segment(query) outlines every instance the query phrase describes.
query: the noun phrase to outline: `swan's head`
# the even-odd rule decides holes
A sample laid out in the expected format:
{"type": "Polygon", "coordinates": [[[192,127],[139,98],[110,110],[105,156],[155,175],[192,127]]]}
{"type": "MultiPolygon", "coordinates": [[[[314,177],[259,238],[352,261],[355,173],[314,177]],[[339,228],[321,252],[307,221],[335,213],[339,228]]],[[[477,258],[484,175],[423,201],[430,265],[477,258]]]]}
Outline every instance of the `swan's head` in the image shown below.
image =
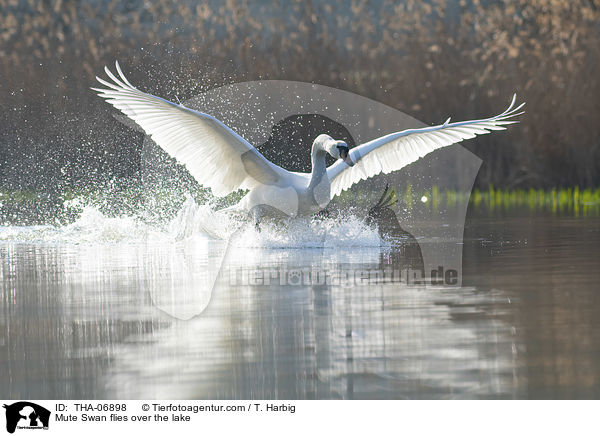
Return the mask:
{"type": "Polygon", "coordinates": [[[337,159],[341,159],[348,165],[353,167],[354,163],[351,159],[349,152],[349,148],[346,142],[340,140],[336,142],[335,150],[338,150],[331,155],[337,159]]]}
{"type": "Polygon", "coordinates": [[[354,166],[354,162],[351,159],[349,153],[349,148],[346,142],[341,140],[335,140],[328,135],[322,134],[315,139],[313,146],[320,146],[324,150],[330,154],[334,159],[340,159],[350,166],[354,166]]]}

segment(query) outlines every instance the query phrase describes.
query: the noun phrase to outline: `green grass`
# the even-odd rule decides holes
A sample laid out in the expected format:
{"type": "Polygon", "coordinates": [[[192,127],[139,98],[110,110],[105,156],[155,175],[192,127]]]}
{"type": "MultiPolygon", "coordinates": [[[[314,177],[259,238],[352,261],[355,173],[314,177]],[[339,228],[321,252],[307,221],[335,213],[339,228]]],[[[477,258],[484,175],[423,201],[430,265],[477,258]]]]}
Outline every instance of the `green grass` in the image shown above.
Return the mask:
{"type": "MultiPolygon", "coordinates": [[[[57,197],[40,192],[21,190],[0,190],[0,225],[31,224],[63,224],[72,221],[78,217],[84,205],[93,205],[109,215],[137,215],[150,222],[165,222],[176,214],[186,197],[190,195],[200,204],[210,201],[218,207],[236,203],[244,194],[242,190],[222,199],[216,199],[205,189],[199,188],[190,190],[184,189],[175,191],[155,189],[150,192],[142,187],[108,188],[86,191],[67,191],[57,197]]],[[[523,189],[509,190],[497,189],[492,186],[484,190],[474,188],[473,193],[441,189],[437,185],[425,191],[409,185],[402,189],[397,189],[398,207],[409,212],[413,210],[435,211],[453,208],[461,204],[469,203],[471,213],[493,215],[528,213],[548,213],[567,216],[583,217],[600,215],[600,189],[560,188],[547,190],[523,189]]],[[[345,191],[335,200],[340,208],[352,210],[367,210],[374,205],[381,193],[345,191]]]]}
{"type": "MultiPolygon", "coordinates": [[[[402,188],[396,188],[398,199],[398,207],[406,211],[419,210],[427,210],[436,211],[455,207],[460,204],[469,203],[470,210],[479,213],[494,215],[529,212],[534,213],[548,213],[575,216],[600,216],[600,189],[560,188],[547,190],[523,189],[508,190],[495,188],[491,185],[487,190],[475,189],[471,192],[442,189],[438,185],[426,190],[418,189],[411,185],[402,188]]],[[[349,208],[368,209],[374,204],[380,193],[344,191],[335,201],[342,208],[349,208]]]]}
{"type": "Polygon", "coordinates": [[[577,216],[594,216],[600,214],[600,189],[558,188],[549,190],[535,189],[524,190],[520,189],[513,190],[495,189],[492,185],[486,190],[474,189],[472,193],[447,190],[440,190],[435,186],[430,190],[415,194],[410,186],[405,189],[403,197],[406,207],[410,209],[416,200],[426,197],[430,208],[434,210],[445,207],[451,207],[460,202],[470,201],[470,206],[476,210],[491,213],[503,213],[520,210],[526,210],[532,212],[543,211],[558,214],[577,216]]]}

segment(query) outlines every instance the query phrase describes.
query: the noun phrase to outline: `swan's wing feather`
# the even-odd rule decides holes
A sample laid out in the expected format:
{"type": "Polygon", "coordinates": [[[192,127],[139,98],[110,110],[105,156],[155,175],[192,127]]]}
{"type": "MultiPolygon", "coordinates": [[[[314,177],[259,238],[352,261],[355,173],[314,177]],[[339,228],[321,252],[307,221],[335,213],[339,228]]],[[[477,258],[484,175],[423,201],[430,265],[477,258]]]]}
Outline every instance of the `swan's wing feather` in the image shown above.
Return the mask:
{"type": "Polygon", "coordinates": [[[125,77],[118,63],[116,63],[118,78],[106,67],[105,71],[112,82],[96,77],[105,88],[92,88],[110,103],[138,124],[159,146],[185,166],[199,183],[212,189],[215,195],[223,196],[239,189],[250,189],[258,183],[275,184],[283,177],[289,175],[287,171],[270,162],[243,138],[219,120],[206,114],[143,92],[134,87],[125,77]]]}
{"type": "Polygon", "coordinates": [[[493,130],[504,130],[506,125],[518,122],[510,119],[524,112],[519,112],[525,103],[515,107],[516,95],[514,95],[511,103],[507,110],[500,114],[490,118],[452,123],[449,118],[444,124],[418,129],[410,129],[390,134],[360,145],[350,150],[349,155],[355,165],[350,167],[340,159],[326,170],[331,184],[330,194],[332,198],[360,181],[382,173],[386,174],[400,169],[416,161],[426,155],[436,150],[482,134],[486,134],[493,130]]]}

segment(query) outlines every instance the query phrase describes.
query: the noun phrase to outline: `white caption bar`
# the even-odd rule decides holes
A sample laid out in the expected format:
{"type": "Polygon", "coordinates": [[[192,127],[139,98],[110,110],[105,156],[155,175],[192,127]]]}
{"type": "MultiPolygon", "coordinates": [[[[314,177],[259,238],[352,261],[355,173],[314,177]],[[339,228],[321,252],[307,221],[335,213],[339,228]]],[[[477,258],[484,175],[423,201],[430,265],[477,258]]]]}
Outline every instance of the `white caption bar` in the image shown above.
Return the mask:
{"type": "Polygon", "coordinates": [[[42,435],[75,435],[80,436],[134,434],[148,435],[179,434],[236,434],[285,435],[340,434],[429,434],[460,435],[555,434],[597,434],[597,424],[593,421],[599,406],[598,401],[324,401],[146,401],[85,401],[3,400],[4,410],[0,423],[8,433],[22,436],[41,434],[34,431],[43,429],[42,435]]]}

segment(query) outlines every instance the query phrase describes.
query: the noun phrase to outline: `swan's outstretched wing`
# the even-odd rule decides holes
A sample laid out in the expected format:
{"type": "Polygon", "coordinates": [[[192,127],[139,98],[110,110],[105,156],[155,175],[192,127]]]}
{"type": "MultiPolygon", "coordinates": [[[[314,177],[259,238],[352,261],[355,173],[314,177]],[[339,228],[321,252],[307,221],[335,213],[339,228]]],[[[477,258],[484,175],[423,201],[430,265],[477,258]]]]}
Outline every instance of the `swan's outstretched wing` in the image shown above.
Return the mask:
{"type": "Polygon", "coordinates": [[[369,178],[381,173],[386,174],[400,169],[416,161],[420,158],[436,150],[482,134],[486,134],[493,130],[502,130],[506,129],[505,125],[518,122],[510,119],[524,112],[519,112],[525,103],[515,107],[516,93],[510,105],[506,111],[493,117],[485,119],[451,123],[449,119],[441,125],[417,129],[410,129],[386,135],[351,149],[349,153],[351,159],[355,164],[352,168],[340,159],[326,170],[331,184],[330,194],[332,198],[361,180],[369,178]]]}
{"type": "Polygon", "coordinates": [[[117,61],[116,70],[121,78],[117,78],[106,66],[104,70],[113,82],[109,82],[96,77],[106,88],[102,89],[92,88],[110,103],[138,124],[159,146],[185,166],[199,183],[212,189],[215,195],[223,196],[239,189],[249,189],[259,184],[276,184],[290,173],[270,162],[243,138],[216,118],[143,92],[137,89],[126,79],[117,61]]]}

